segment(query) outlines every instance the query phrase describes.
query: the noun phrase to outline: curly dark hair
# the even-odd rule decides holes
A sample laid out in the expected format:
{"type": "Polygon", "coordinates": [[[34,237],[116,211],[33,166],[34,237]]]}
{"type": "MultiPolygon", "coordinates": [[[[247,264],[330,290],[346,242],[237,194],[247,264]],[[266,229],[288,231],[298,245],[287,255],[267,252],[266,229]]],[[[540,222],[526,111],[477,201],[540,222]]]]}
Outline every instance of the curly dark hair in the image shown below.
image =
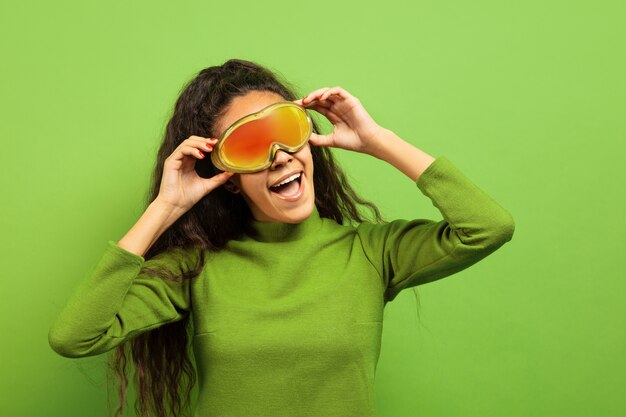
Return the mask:
{"type": "MultiPolygon", "coordinates": [[[[181,320],[166,324],[136,336],[115,348],[108,364],[108,377],[115,376],[119,385],[119,405],[114,416],[122,416],[126,400],[128,384],[127,367],[129,353],[134,365],[134,380],[137,396],[134,407],[138,416],[180,416],[191,402],[191,392],[196,380],[196,374],[190,355],[191,326],[188,314],[181,320]],[[181,404],[179,389],[185,387],[184,404],[181,404]]],[[[298,98],[292,86],[267,68],[247,60],[229,59],[222,65],[205,68],[183,87],[166,127],[156,160],[151,181],[151,188],[147,196],[146,207],[156,198],[159,192],[164,163],[181,142],[190,136],[217,137],[215,125],[236,96],[243,96],[252,91],[274,92],[290,102],[298,98]]],[[[239,237],[249,230],[252,214],[241,193],[231,193],[223,187],[218,187],[200,200],[160,236],[144,255],[146,261],[164,252],[172,253],[180,248],[192,249],[198,256],[190,268],[183,268],[177,273],[144,265],[140,273],[171,280],[190,279],[200,274],[205,263],[205,252],[220,251],[230,239],[239,237]]],[[[330,148],[311,146],[314,173],[315,204],[321,217],[332,219],[343,225],[345,221],[360,222],[364,221],[357,209],[357,205],[367,206],[374,214],[376,223],[386,222],[376,205],[359,197],[348,182],[345,174],[334,158],[330,148]]],[[[211,164],[209,157],[196,170],[201,177],[209,177],[222,172],[211,164]]],[[[313,132],[320,134],[318,127],[313,119],[313,132]]]]}

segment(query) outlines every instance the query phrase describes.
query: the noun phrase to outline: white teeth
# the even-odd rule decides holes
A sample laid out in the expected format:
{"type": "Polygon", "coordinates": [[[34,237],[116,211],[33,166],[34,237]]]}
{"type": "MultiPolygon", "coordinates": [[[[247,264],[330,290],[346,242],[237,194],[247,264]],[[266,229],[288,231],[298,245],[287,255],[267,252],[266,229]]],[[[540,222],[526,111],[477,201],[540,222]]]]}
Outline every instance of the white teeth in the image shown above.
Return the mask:
{"type": "Polygon", "coordinates": [[[271,186],[271,188],[274,188],[287,183],[296,179],[299,177],[300,177],[301,173],[300,172],[298,173],[293,175],[287,178],[281,182],[275,185],[271,186]]]}

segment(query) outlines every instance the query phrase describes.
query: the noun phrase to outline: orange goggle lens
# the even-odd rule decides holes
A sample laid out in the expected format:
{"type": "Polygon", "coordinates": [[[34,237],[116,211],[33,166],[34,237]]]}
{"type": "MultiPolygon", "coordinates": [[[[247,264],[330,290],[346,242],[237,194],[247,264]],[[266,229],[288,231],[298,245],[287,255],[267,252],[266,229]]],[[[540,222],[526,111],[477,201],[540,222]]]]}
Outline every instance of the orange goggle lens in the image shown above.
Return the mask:
{"type": "Polygon", "coordinates": [[[271,105],[259,111],[246,116],[232,124],[218,141],[211,155],[212,162],[219,170],[242,173],[248,173],[260,171],[270,166],[278,149],[292,153],[301,149],[307,142],[312,131],[311,119],[303,107],[293,102],[283,101],[271,105]]]}

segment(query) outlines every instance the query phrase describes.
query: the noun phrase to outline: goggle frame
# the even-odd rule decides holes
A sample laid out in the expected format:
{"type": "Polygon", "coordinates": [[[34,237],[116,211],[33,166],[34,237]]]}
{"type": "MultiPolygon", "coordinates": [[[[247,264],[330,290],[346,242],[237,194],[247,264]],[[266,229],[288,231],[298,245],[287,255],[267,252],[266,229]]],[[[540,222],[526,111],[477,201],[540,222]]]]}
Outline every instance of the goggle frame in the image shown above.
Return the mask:
{"type": "Polygon", "coordinates": [[[227,171],[237,173],[252,173],[261,171],[271,166],[278,150],[283,150],[289,153],[295,153],[304,147],[308,141],[313,130],[312,120],[304,107],[291,101],[281,101],[272,104],[258,111],[245,116],[239,119],[230,125],[219,138],[211,154],[211,160],[214,166],[223,171],[227,171]],[[273,142],[270,146],[268,157],[264,163],[258,167],[248,168],[232,165],[225,161],[222,157],[222,148],[224,143],[228,138],[231,133],[241,126],[249,122],[263,118],[273,111],[280,108],[290,106],[296,108],[305,115],[305,123],[307,124],[305,138],[300,145],[291,147],[279,142],[273,142]]]}

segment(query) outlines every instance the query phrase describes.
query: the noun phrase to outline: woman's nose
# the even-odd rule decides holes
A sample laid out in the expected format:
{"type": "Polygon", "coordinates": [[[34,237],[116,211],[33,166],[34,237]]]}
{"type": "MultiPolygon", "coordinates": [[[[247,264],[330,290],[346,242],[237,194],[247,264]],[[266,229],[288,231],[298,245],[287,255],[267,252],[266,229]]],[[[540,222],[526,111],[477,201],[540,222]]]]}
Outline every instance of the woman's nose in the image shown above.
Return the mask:
{"type": "Polygon", "coordinates": [[[286,163],[291,160],[293,156],[287,152],[283,150],[278,150],[275,155],[272,165],[272,168],[274,168],[281,165],[286,163]]]}

